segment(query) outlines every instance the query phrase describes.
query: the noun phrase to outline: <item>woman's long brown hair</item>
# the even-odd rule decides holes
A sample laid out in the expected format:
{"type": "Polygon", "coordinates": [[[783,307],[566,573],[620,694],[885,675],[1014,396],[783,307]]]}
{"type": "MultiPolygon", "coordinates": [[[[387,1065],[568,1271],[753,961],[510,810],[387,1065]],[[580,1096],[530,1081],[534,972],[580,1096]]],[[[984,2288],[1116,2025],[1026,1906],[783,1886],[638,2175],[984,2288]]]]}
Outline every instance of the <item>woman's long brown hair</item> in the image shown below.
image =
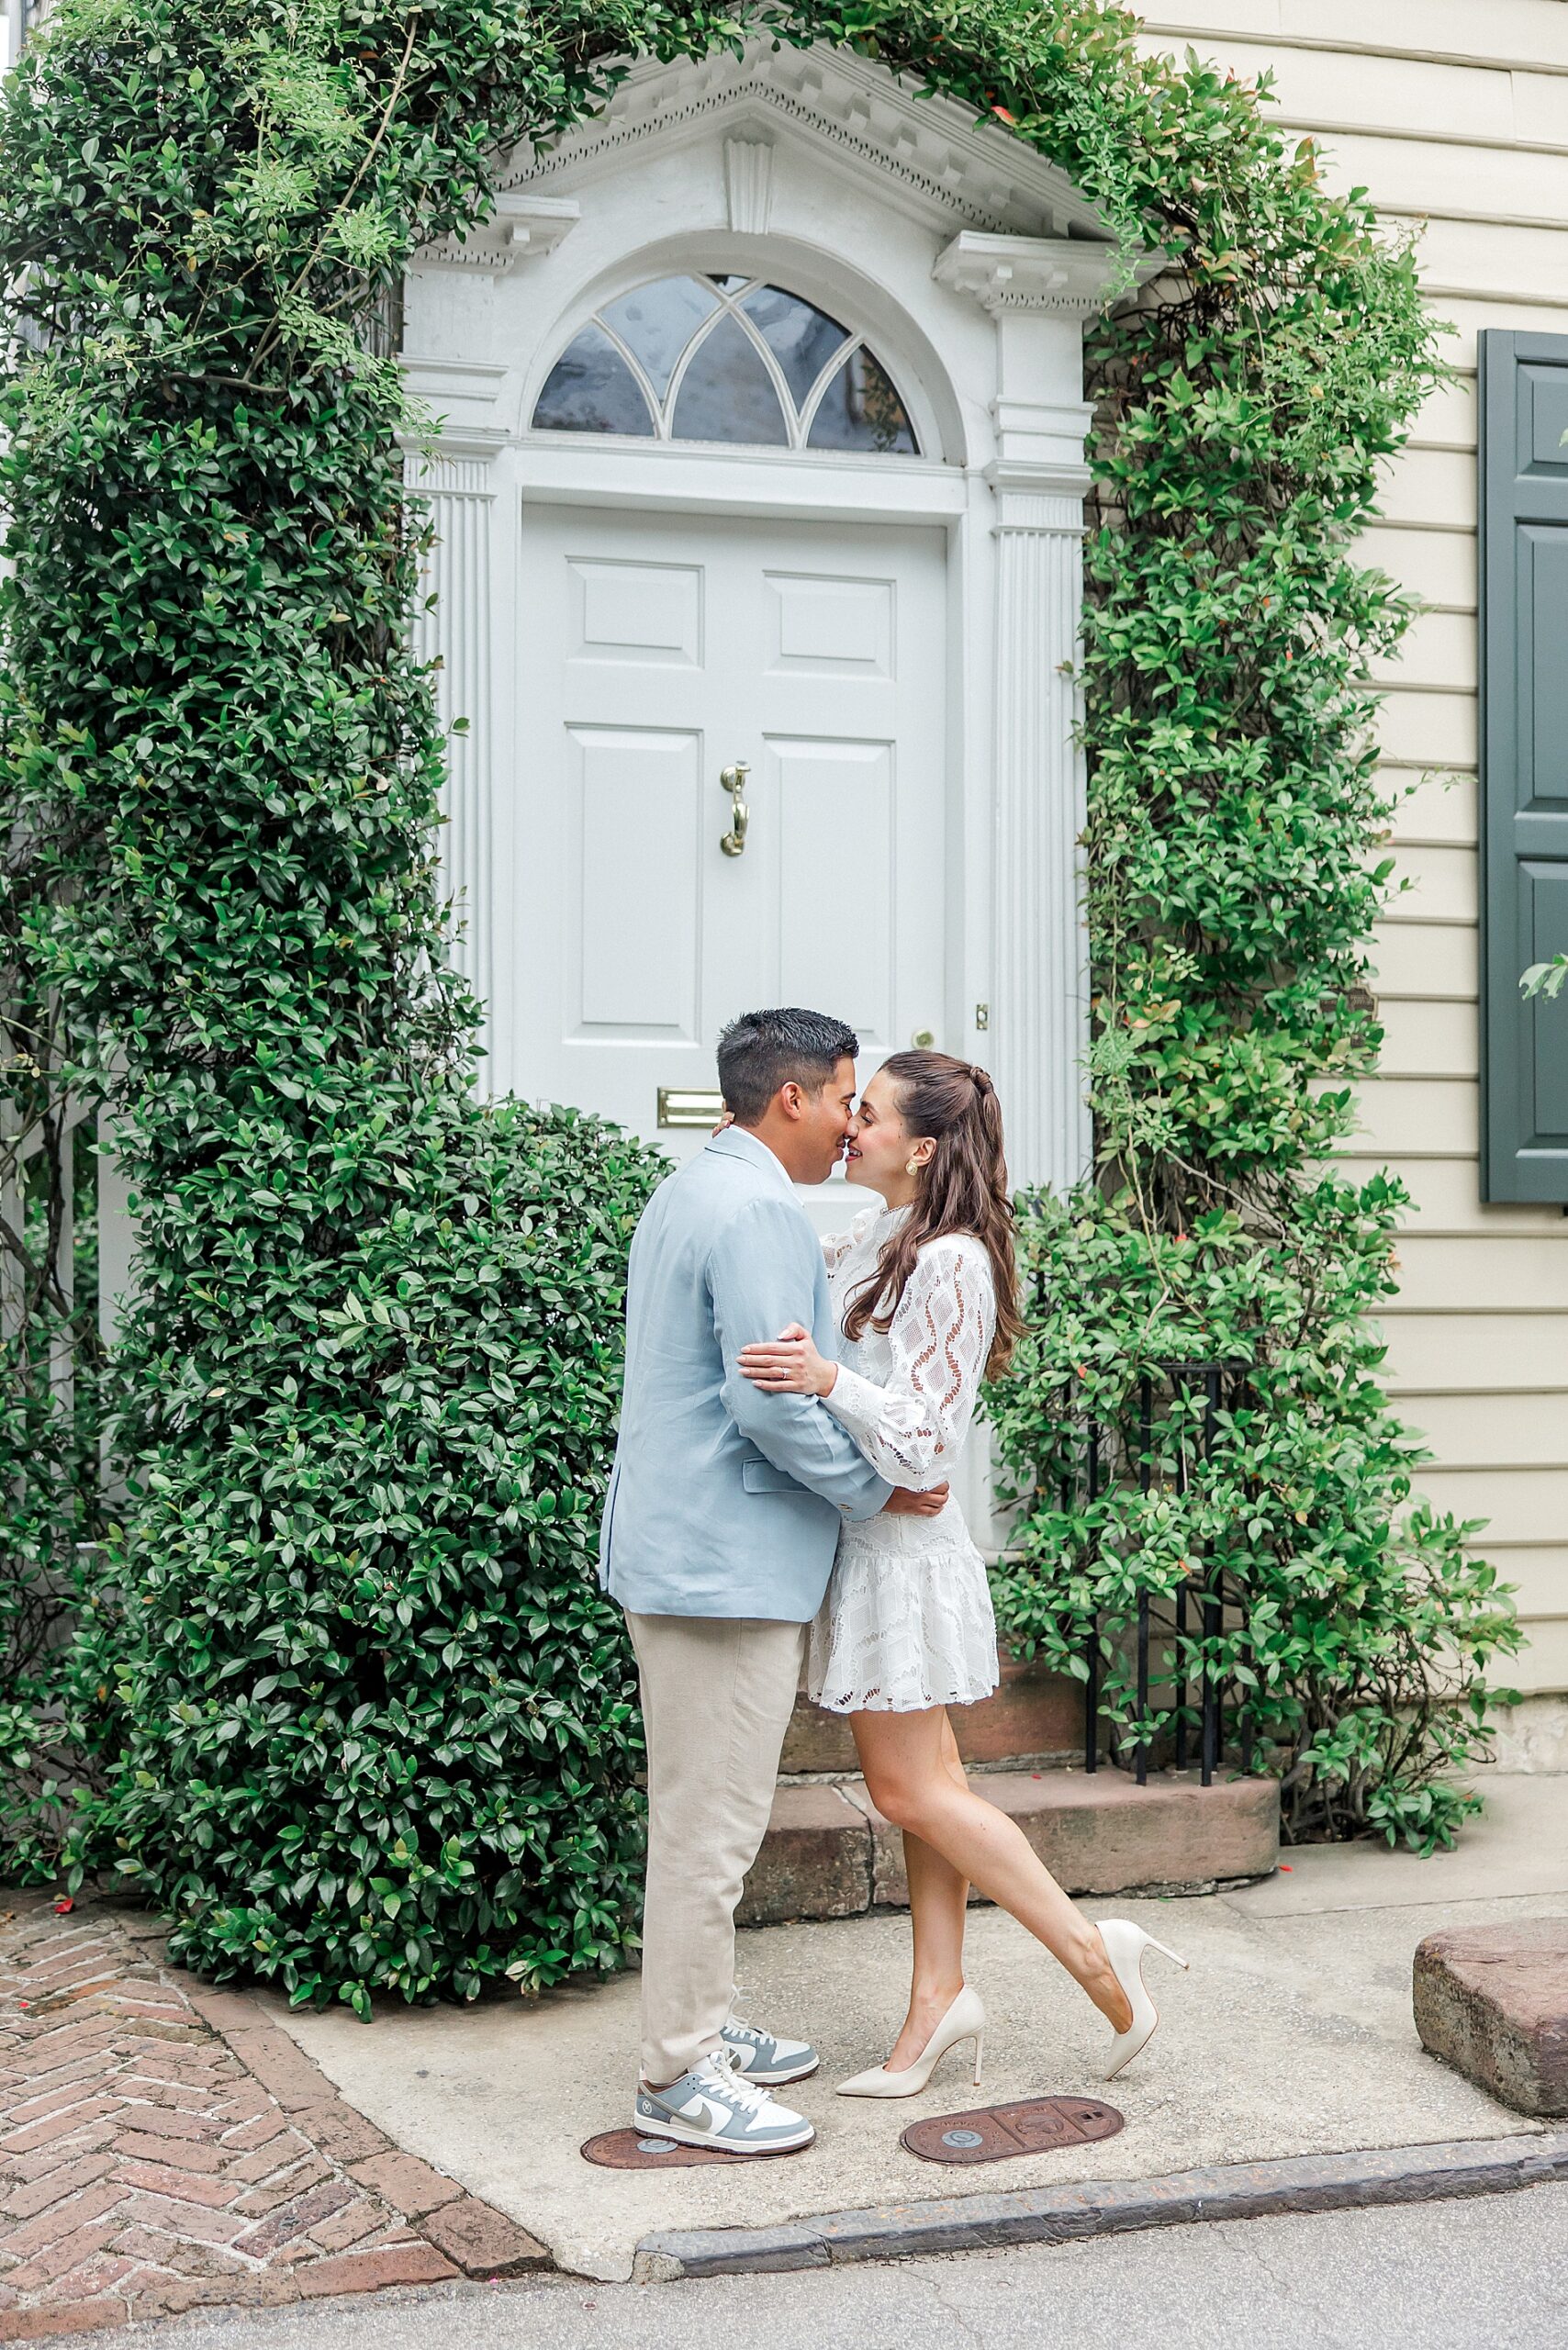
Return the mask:
{"type": "Polygon", "coordinates": [[[1024,1326],[1018,1305],[1014,1248],[1014,1219],[1008,1182],[1000,1104],[987,1071],[941,1052],[913,1049],[892,1056],[880,1068],[893,1084],[901,1118],[912,1139],[935,1138],[935,1151],[922,1170],[911,1212],[880,1251],[876,1276],[860,1288],[844,1321],[845,1336],[857,1340],[869,1324],[883,1333],[889,1328],[923,1244],[945,1234],[966,1234],[981,1241],[991,1260],[997,1321],[986,1369],[989,1378],[1004,1372],[1024,1326]]]}

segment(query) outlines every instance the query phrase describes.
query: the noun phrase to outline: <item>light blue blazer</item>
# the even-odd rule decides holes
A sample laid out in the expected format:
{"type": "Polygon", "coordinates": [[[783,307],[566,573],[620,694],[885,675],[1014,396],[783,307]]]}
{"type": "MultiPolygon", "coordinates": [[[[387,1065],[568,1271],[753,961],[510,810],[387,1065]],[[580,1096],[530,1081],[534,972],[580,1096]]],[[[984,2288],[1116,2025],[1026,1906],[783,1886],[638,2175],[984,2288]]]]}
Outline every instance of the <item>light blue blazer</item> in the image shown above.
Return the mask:
{"type": "Polygon", "coordinates": [[[641,1218],[632,1246],[628,1283],[626,1369],[619,1437],[600,1533],[600,1583],[631,1613],[808,1621],[824,1595],[842,1521],[876,1516],[891,1492],[837,1422],[812,1396],[767,1394],[738,1373],[734,1360],[742,1346],[775,1337],[792,1320],[808,1327],[823,1355],[835,1354],[837,1335],[820,1243],[778,1158],[750,1133],[731,1126],[659,1187],[641,1218]]]}

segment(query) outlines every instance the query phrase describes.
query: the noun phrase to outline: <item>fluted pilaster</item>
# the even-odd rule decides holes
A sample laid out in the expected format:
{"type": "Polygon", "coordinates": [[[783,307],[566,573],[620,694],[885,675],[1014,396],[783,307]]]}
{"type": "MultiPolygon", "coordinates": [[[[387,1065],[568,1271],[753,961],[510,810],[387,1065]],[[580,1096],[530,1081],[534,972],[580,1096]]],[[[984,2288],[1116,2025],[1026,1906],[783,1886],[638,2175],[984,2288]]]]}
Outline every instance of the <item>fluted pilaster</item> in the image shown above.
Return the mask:
{"type": "Polygon", "coordinates": [[[1088,1171],[1092,1149],[1082,1065],[1088,1029],[1088,943],[1081,915],[1081,835],[1085,820],[1082,762],[1075,738],[1076,687],[1063,666],[1074,663],[1082,588],[1082,496],[1036,493],[999,484],[995,678],[996,901],[991,1066],[1007,1111],[1011,1170],[1016,1182],[1070,1186],[1088,1171]]]}
{"type": "Polygon", "coordinates": [[[436,540],[427,555],[415,618],[414,646],[419,659],[442,661],[436,680],[438,708],[447,744],[441,856],[445,893],[453,901],[451,957],[486,1006],[487,1049],[493,979],[493,928],[490,778],[494,726],[492,676],[491,510],[494,500],[488,460],[481,456],[445,456],[413,465],[412,487],[430,504],[436,540]],[[468,722],[464,733],[451,732],[462,718],[468,722]]]}

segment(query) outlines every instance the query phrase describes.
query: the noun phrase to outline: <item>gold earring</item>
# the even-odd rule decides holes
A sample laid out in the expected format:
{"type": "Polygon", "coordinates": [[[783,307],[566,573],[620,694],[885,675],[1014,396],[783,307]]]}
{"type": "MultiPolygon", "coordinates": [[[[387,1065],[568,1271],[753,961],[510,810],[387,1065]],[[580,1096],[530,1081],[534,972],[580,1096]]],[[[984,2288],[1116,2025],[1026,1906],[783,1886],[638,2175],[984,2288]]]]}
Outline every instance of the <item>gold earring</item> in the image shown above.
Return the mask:
{"type": "Polygon", "coordinates": [[[917,1158],[912,1158],[906,1164],[906,1175],[914,1176],[920,1169],[922,1163],[917,1158]]]}

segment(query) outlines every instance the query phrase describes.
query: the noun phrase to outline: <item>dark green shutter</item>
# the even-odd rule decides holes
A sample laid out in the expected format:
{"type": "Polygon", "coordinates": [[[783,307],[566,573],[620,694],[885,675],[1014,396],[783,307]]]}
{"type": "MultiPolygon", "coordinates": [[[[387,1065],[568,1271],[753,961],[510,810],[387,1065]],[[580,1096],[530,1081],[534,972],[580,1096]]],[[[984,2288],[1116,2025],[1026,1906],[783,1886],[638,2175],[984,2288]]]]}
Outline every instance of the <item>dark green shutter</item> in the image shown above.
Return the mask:
{"type": "Polygon", "coordinates": [[[1525,968],[1568,948],[1568,336],[1488,330],[1480,336],[1480,452],[1482,1197],[1490,1202],[1568,1203],[1568,990],[1552,1002],[1520,1000],[1518,979],[1525,968]]]}

